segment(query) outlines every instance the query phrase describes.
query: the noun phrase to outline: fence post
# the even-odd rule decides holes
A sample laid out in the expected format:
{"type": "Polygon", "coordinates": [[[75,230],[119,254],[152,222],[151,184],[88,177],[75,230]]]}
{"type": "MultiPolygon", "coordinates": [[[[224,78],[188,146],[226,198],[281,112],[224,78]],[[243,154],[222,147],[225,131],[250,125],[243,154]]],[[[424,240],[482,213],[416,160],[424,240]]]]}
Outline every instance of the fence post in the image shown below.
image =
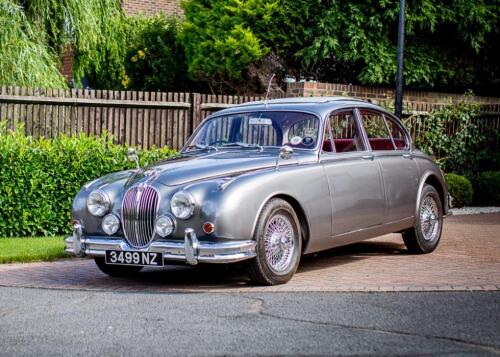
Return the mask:
{"type": "Polygon", "coordinates": [[[189,129],[189,135],[191,135],[196,127],[197,127],[201,120],[201,94],[199,93],[190,93],[190,102],[191,106],[190,108],[189,129]]]}

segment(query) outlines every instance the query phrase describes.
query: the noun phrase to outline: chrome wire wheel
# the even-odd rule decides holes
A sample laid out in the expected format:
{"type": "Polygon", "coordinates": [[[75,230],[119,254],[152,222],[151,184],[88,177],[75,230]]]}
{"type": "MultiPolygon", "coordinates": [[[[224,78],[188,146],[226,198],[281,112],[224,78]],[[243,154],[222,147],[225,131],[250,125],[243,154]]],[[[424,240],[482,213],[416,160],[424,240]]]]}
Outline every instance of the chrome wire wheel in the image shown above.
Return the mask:
{"type": "Polygon", "coordinates": [[[439,236],[440,228],[440,215],[438,206],[435,200],[431,195],[427,195],[423,200],[420,212],[420,223],[421,231],[423,238],[427,241],[434,241],[439,236]]]}
{"type": "Polygon", "coordinates": [[[288,269],[294,256],[295,245],[294,232],[293,226],[289,218],[280,214],[276,214],[269,219],[265,228],[264,241],[265,258],[269,266],[270,267],[277,272],[282,272],[288,269]]]}

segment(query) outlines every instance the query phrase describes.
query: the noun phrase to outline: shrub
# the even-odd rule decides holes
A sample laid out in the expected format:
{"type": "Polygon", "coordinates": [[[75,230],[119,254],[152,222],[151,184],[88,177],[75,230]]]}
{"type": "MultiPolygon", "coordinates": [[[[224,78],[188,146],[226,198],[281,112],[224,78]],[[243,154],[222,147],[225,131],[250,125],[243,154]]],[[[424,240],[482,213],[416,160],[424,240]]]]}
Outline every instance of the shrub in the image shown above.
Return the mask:
{"type": "Polygon", "coordinates": [[[469,175],[478,169],[480,160],[484,155],[484,143],[485,137],[480,133],[477,118],[480,112],[479,106],[475,104],[468,104],[464,102],[457,105],[450,105],[439,108],[426,115],[420,115],[407,119],[407,125],[412,127],[412,120],[417,127],[426,129],[415,137],[415,145],[424,152],[436,158],[439,165],[446,171],[469,175]],[[450,135],[451,128],[454,128],[454,134],[450,135]]]}
{"type": "Polygon", "coordinates": [[[125,64],[126,73],[122,81],[123,86],[127,89],[154,91],[178,91],[187,90],[189,83],[183,49],[176,39],[180,31],[182,23],[178,17],[168,17],[161,13],[152,17],[137,15],[128,19],[130,29],[134,32],[131,36],[131,41],[128,45],[127,56],[125,64]]]}
{"type": "Polygon", "coordinates": [[[445,175],[445,179],[448,187],[448,190],[453,199],[453,206],[458,208],[469,205],[472,201],[473,195],[473,188],[471,183],[469,179],[464,176],[459,175],[451,173],[445,175]]]}
{"type": "Polygon", "coordinates": [[[486,171],[478,175],[474,181],[475,185],[475,193],[474,200],[477,204],[484,205],[491,205],[500,206],[500,171],[486,171]]]}
{"type": "Polygon", "coordinates": [[[248,72],[250,66],[263,59],[269,50],[261,41],[254,31],[260,28],[265,28],[272,24],[273,16],[279,4],[275,1],[259,0],[242,1],[234,0],[219,0],[211,1],[196,0],[181,2],[185,16],[184,28],[181,37],[184,46],[189,75],[194,80],[206,81],[213,87],[225,86],[234,89],[241,89],[242,83],[246,84],[249,79],[248,72]]]}
{"type": "MultiPolygon", "coordinates": [[[[0,122],[0,237],[15,236],[53,235],[67,233],[71,216],[71,208],[72,200],[83,184],[105,174],[130,168],[135,165],[126,159],[127,148],[113,143],[110,136],[105,134],[100,137],[91,137],[83,135],[76,137],[61,136],[54,140],[44,139],[35,139],[24,135],[22,130],[10,131],[6,129],[5,123],[0,122]]],[[[175,151],[165,148],[155,148],[140,152],[141,164],[150,163],[164,157],[174,155],[175,151]]]]}

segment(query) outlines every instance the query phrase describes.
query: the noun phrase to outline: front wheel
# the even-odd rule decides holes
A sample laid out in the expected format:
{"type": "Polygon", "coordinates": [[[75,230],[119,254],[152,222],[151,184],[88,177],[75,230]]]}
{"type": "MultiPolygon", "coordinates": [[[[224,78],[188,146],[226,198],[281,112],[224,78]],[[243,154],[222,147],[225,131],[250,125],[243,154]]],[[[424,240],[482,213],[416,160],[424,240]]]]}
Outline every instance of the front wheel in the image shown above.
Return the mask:
{"type": "Polygon", "coordinates": [[[256,250],[257,256],[248,263],[248,272],[251,279],[254,283],[265,285],[272,285],[283,284],[289,281],[296,271],[301,257],[302,243],[301,232],[299,222],[295,212],[289,203],[281,199],[272,199],[264,207],[259,217],[254,239],[256,243],[256,250]]]}
{"type": "Polygon", "coordinates": [[[403,239],[406,246],[411,253],[421,254],[432,252],[437,246],[441,237],[443,222],[443,213],[442,204],[437,190],[432,185],[425,185],[422,190],[419,206],[414,227],[402,233],[403,239]]]}
{"type": "Polygon", "coordinates": [[[106,274],[113,277],[128,277],[138,273],[142,270],[143,266],[128,266],[114,265],[106,264],[104,258],[100,257],[95,257],[94,259],[96,264],[101,271],[106,274]]]}

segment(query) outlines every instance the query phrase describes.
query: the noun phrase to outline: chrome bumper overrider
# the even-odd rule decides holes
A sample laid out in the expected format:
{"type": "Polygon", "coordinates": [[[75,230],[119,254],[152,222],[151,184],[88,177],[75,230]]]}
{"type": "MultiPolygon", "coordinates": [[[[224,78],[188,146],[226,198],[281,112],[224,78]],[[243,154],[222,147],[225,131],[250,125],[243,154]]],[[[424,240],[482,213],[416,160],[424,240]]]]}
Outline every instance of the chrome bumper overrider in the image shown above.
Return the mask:
{"type": "Polygon", "coordinates": [[[184,242],[174,241],[153,241],[148,247],[141,249],[131,247],[125,240],[120,238],[92,237],[86,237],[82,236],[82,226],[76,223],[73,227],[73,235],[65,238],[65,251],[70,254],[82,257],[84,256],[101,257],[105,256],[105,250],[132,251],[138,251],[162,253],[164,261],[183,261],[191,265],[195,265],[199,263],[228,263],[240,261],[255,257],[255,242],[250,240],[245,241],[223,242],[204,242],[198,240],[193,229],[187,228],[185,232],[184,242]]]}

